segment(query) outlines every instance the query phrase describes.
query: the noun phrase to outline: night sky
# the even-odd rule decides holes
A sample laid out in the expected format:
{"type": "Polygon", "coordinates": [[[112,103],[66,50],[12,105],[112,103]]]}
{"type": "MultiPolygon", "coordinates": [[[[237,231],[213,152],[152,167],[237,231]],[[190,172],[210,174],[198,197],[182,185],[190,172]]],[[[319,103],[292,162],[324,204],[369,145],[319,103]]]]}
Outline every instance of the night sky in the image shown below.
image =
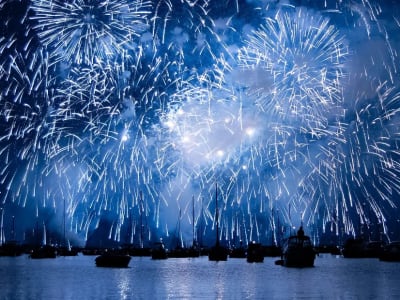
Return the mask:
{"type": "Polygon", "coordinates": [[[137,244],[141,224],[148,241],[174,239],[180,226],[184,243],[191,243],[194,223],[196,240],[213,241],[215,226],[215,198],[218,197],[221,240],[227,243],[239,240],[267,243],[276,242],[302,223],[314,242],[338,242],[341,238],[363,234],[372,239],[382,238],[388,241],[399,239],[400,148],[398,115],[400,107],[399,57],[400,43],[400,13],[397,1],[359,0],[309,0],[299,1],[247,0],[160,0],[154,1],[40,0],[0,1],[0,174],[1,242],[13,238],[25,243],[41,238],[45,229],[48,243],[60,242],[65,219],[68,238],[75,243],[101,245],[121,243],[137,244]]]}

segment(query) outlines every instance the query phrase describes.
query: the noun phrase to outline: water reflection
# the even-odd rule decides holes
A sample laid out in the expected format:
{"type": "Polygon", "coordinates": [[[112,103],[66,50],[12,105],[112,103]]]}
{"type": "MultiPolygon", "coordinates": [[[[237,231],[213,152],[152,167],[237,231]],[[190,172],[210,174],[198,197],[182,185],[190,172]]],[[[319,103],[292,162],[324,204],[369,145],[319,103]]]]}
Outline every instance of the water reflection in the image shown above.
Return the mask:
{"type": "Polygon", "coordinates": [[[330,257],[319,257],[314,268],[300,269],[283,268],[274,264],[274,259],[267,258],[264,263],[250,264],[242,259],[231,259],[226,262],[210,262],[207,257],[191,259],[170,259],[163,261],[154,261],[148,258],[133,258],[128,269],[99,268],[95,266],[93,258],[80,256],[72,259],[58,259],[38,261],[22,257],[14,258],[0,258],[0,299],[63,299],[67,300],[84,299],[200,299],[266,299],[313,298],[340,299],[347,298],[364,299],[387,298],[400,299],[400,294],[398,264],[381,262],[376,259],[364,259],[358,260],[330,257]]]}
{"type": "Polygon", "coordinates": [[[133,292],[130,284],[131,282],[130,277],[128,271],[130,270],[126,269],[119,269],[117,273],[116,274],[116,280],[118,284],[119,295],[119,299],[130,299],[130,296],[133,292]]]}

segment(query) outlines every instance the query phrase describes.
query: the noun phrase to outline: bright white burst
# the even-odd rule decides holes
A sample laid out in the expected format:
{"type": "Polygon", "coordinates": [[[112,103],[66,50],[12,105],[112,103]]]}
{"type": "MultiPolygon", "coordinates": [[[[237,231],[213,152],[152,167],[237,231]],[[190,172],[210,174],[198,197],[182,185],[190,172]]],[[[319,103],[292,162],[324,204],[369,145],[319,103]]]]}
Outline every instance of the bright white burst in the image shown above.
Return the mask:
{"type": "Polygon", "coordinates": [[[344,40],[337,29],[330,23],[329,19],[303,8],[278,10],[274,18],[267,18],[266,23],[247,37],[246,45],[239,50],[238,63],[242,70],[243,83],[248,89],[248,93],[256,97],[258,106],[261,110],[269,112],[274,111],[281,119],[291,123],[300,121],[302,125],[309,128],[325,126],[327,119],[327,111],[342,101],[341,81],[344,76],[344,65],[348,52],[344,40]]]}
{"type": "Polygon", "coordinates": [[[79,64],[88,64],[99,63],[103,61],[107,62],[111,59],[118,57],[129,51],[135,49],[135,39],[146,29],[147,17],[150,12],[151,2],[139,0],[129,1],[76,0],[68,1],[34,0],[31,7],[35,14],[30,18],[38,22],[35,27],[42,42],[46,46],[60,59],[79,64]]]}

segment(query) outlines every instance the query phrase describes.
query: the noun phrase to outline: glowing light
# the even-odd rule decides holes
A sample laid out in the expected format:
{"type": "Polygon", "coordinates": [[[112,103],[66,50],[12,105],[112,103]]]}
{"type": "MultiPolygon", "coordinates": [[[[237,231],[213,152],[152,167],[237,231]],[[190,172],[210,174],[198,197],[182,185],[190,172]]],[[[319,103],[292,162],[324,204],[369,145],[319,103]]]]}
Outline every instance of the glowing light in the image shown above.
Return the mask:
{"type": "Polygon", "coordinates": [[[318,230],[331,227],[336,233],[356,234],[360,222],[366,226],[378,221],[387,236],[394,215],[398,215],[400,182],[398,52],[399,19],[386,3],[375,1],[328,1],[320,11],[317,1],[302,1],[302,6],[280,1],[270,1],[261,7],[257,5],[266,1],[245,1],[233,9],[220,9],[224,2],[175,0],[157,1],[32,0],[28,9],[24,1],[6,1],[0,5],[0,12],[18,4],[16,14],[2,13],[0,47],[0,163],[2,206],[2,219],[7,217],[9,206],[25,209],[35,220],[51,214],[59,218],[61,202],[65,201],[68,218],[77,235],[87,238],[90,232],[102,225],[102,218],[110,223],[106,237],[122,242],[126,230],[137,234],[139,217],[148,221],[147,240],[170,235],[180,209],[185,215],[186,227],[203,222],[207,233],[212,230],[214,183],[218,182],[221,198],[221,226],[224,238],[238,234],[236,218],[240,215],[246,240],[269,240],[270,226],[292,228],[300,220],[318,230]],[[195,198],[196,217],[188,213],[193,194],[195,198]]]}
{"type": "Polygon", "coordinates": [[[126,133],[124,133],[121,138],[122,143],[123,142],[125,142],[129,139],[129,135],[126,133]]]}
{"type": "Polygon", "coordinates": [[[150,12],[151,2],[139,0],[129,1],[125,0],[119,1],[81,0],[67,1],[50,1],[34,0],[31,7],[34,12],[32,19],[39,23],[35,28],[44,45],[50,49],[57,56],[67,61],[79,64],[91,64],[110,60],[122,55],[127,51],[135,48],[134,41],[146,28],[146,19],[150,12]]]}
{"type": "Polygon", "coordinates": [[[255,133],[255,129],[253,128],[247,128],[246,130],[246,134],[250,137],[252,137],[255,133]]]}
{"type": "Polygon", "coordinates": [[[257,98],[256,102],[260,109],[267,112],[272,111],[281,116],[286,122],[302,122],[305,127],[324,126],[327,122],[326,112],[337,105],[342,101],[341,83],[345,75],[344,65],[349,52],[343,38],[335,27],[329,24],[329,19],[302,8],[287,8],[278,11],[274,18],[268,18],[260,28],[249,35],[245,47],[239,50],[238,62],[244,72],[244,82],[250,94],[257,98]]]}

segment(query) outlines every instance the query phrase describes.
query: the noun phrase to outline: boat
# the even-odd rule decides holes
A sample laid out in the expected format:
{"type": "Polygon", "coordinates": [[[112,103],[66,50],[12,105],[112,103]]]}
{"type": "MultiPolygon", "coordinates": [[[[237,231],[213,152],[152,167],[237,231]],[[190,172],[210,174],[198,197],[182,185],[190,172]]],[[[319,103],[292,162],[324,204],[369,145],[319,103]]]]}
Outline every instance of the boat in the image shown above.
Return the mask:
{"type": "Polygon", "coordinates": [[[151,255],[152,259],[158,260],[163,259],[167,259],[168,257],[167,250],[166,250],[163,242],[161,238],[160,241],[155,243],[155,244],[151,252],[151,255]]]}
{"type": "Polygon", "coordinates": [[[38,247],[30,251],[29,258],[34,259],[35,259],[56,258],[57,254],[57,249],[55,246],[49,245],[43,245],[45,246],[38,247]]]}
{"type": "Polygon", "coordinates": [[[228,254],[228,250],[224,247],[220,246],[219,243],[216,243],[216,245],[210,248],[208,256],[210,261],[227,261],[228,254]]]}
{"type": "Polygon", "coordinates": [[[62,246],[57,248],[57,255],[60,256],[77,256],[78,254],[78,250],[69,246],[62,246]]]}
{"type": "Polygon", "coordinates": [[[385,245],[379,257],[380,262],[381,261],[394,262],[400,262],[400,241],[396,241],[392,242],[388,243],[390,244],[385,245]]]}
{"type": "Polygon", "coordinates": [[[191,246],[192,247],[187,248],[188,257],[193,258],[199,257],[200,255],[200,251],[199,247],[195,244],[191,246]]]}
{"type": "MultiPolygon", "coordinates": [[[[45,223],[43,223],[43,230],[42,241],[37,243],[35,247],[29,251],[29,258],[36,259],[52,258],[56,258],[57,256],[57,247],[51,244],[47,243],[47,239],[46,228],[45,223]]],[[[38,226],[38,222],[36,225],[38,226]]],[[[39,231],[38,229],[37,232],[39,231]]]]}
{"type": "Polygon", "coordinates": [[[151,256],[151,248],[147,247],[143,247],[139,246],[140,247],[131,247],[128,249],[130,257],[131,256],[140,257],[147,256],[147,257],[151,256]]]}
{"type": "Polygon", "coordinates": [[[23,251],[21,245],[16,241],[15,228],[15,218],[13,215],[12,220],[12,224],[11,235],[12,239],[4,242],[4,235],[3,230],[4,232],[3,226],[4,210],[2,210],[2,214],[0,222],[1,225],[0,230],[0,256],[8,256],[13,257],[22,255],[23,251]]]}
{"type": "Polygon", "coordinates": [[[215,210],[216,230],[216,242],[214,246],[210,248],[208,256],[210,261],[227,261],[228,253],[228,249],[220,245],[219,238],[219,231],[218,210],[218,205],[217,198],[218,200],[217,188],[217,184],[216,187],[216,201],[215,210]]]}
{"type": "Polygon", "coordinates": [[[285,243],[283,247],[282,259],[276,264],[280,264],[286,267],[313,267],[316,254],[313,245],[309,236],[305,235],[302,226],[298,229],[297,235],[293,235],[288,238],[285,243]]]}
{"type": "Polygon", "coordinates": [[[338,245],[330,244],[323,244],[316,247],[316,251],[319,253],[329,254],[336,255],[341,255],[341,249],[338,245]]]}
{"type": "Polygon", "coordinates": [[[342,254],[344,258],[379,258],[380,255],[383,249],[382,242],[380,241],[367,241],[362,238],[348,238],[345,243],[342,250],[342,254]]]}
{"type": "Polygon", "coordinates": [[[246,260],[247,258],[247,262],[251,263],[256,262],[263,262],[264,260],[264,256],[263,249],[261,243],[260,243],[253,242],[248,245],[246,260]]]}
{"type": "Polygon", "coordinates": [[[23,251],[22,252],[22,247],[19,245],[17,241],[12,240],[6,242],[2,245],[0,247],[0,256],[8,256],[13,257],[22,255],[23,251]]]}
{"type": "Polygon", "coordinates": [[[199,257],[200,255],[200,249],[195,245],[194,245],[190,247],[184,247],[178,246],[173,249],[169,251],[167,251],[167,254],[168,258],[190,258],[199,257]]]}
{"type": "Polygon", "coordinates": [[[86,256],[93,256],[97,255],[95,256],[102,254],[103,251],[101,249],[93,248],[88,248],[86,247],[81,250],[81,253],[86,256]]]}
{"type": "Polygon", "coordinates": [[[95,263],[97,267],[106,267],[123,268],[127,268],[131,259],[131,257],[127,254],[121,253],[117,251],[116,252],[112,251],[111,252],[107,251],[104,252],[104,253],[100,255],[95,258],[95,263]]]}
{"type": "Polygon", "coordinates": [[[243,241],[240,241],[240,243],[239,247],[232,247],[229,252],[229,258],[246,258],[246,250],[244,246],[243,245],[243,241]]]}
{"type": "Polygon", "coordinates": [[[364,254],[366,258],[379,258],[383,250],[383,245],[381,241],[368,241],[365,248],[365,254],[364,254]]]}
{"type": "Polygon", "coordinates": [[[348,258],[360,258],[364,257],[364,240],[361,238],[350,238],[346,240],[344,245],[343,246],[342,253],[343,257],[348,258]]]}

